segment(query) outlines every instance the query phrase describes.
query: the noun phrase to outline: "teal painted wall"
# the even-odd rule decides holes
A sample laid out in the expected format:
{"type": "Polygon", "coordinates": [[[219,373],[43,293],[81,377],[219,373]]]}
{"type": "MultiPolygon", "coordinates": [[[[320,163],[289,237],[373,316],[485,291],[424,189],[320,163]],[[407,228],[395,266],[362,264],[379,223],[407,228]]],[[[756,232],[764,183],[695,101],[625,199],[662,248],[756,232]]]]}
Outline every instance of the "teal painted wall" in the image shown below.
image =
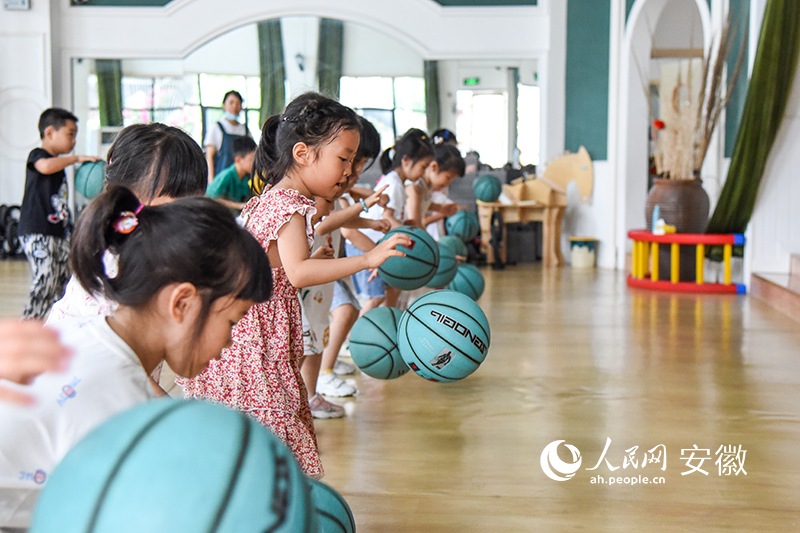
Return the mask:
{"type": "MultiPolygon", "coordinates": [[[[748,58],[749,53],[745,51],[744,60],[733,90],[726,112],[725,135],[725,146],[724,151],[725,157],[731,157],[741,119],[748,86],[747,72],[748,58]]],[[[746,30],[749,24],[750,10],[750,0],[730,0],[730,8],[733,15],[734,26],[738,26],[736,37],[732,52],[727,62],[728,77],[732,75],[736,64],[739,47],[748,45],[744,40],[746,30]]]]}
{"type": "Polygon", "coordinates": [[[610,0],[569,0],[567,16],[565,149],[575,153],[581,145],[585,146],[593,160],[607,160],[610,32],[610,0]]]}
{"type": "Polygon", "coordinates": [[[626,0],[626,21],[627,21],[630,14],[632,8],[636,0],[626,0]]]}

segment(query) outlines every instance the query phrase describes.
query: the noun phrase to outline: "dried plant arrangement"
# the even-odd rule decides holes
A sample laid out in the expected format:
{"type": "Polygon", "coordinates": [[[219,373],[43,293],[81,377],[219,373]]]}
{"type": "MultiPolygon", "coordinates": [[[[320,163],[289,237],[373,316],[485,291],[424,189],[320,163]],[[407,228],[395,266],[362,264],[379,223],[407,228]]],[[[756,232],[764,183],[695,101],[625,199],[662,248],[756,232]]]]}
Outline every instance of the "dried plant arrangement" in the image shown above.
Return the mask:
{"type": "MultiPolygon", "coordinates": [[[[704,51],[701,70],[689,60],[679,71],[677,82],[660,117],[655,116],[649,97],[649,87],[644,87],[651,119],[651,129],[656,148],[654,156],[656,171],[662,177],[672,179],[693,179],[698,177],[710,145],[711,139],[718,124],[722,113],[726,108],[744,63],[747,38],[746,28],[738,50],[733,70],[725,81],[727,59],[733,53],[737,38],[736,25],[730,12],[721,30],[718,40],[713,39],[708,49],[704,51]]],[[[641,78],[644,79],[642,67],[633,55],[641,78]]]]}

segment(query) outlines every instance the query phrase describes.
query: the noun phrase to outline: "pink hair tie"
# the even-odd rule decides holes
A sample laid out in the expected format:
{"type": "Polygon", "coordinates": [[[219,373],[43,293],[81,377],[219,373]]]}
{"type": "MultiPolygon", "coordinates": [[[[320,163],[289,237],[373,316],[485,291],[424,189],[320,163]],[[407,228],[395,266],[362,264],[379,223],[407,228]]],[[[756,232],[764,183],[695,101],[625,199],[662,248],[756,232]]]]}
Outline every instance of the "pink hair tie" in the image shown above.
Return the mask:
{"type": "Polygon", "coordinates": [[[138,218],[137,216],[141,211],[144,205],[140,204],[135,211],[127,211],[121,212],[119,216],[112,225],[113,229],[120,234],[130,234],[138,225],[138,218]]]}

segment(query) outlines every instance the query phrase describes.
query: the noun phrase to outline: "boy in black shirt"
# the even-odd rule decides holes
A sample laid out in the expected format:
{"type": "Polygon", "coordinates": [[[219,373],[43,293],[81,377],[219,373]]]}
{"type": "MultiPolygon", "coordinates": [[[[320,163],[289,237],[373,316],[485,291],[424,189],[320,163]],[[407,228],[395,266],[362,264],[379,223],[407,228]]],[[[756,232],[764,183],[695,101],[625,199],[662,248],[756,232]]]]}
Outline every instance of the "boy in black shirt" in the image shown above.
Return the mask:
{"type": "Polygon", "coordinates": [[[33,279],[28,302],[23,312],[23,318],[44,318],[54,302],[63,296],[64,287],[69,277],[69,242],[66,228],[69,216],[65,167],[78,162],[97,161],[98,157],[66,155],[73,150],[77,132],[77,117],[65,109],[49,108],[42,113],[38,125],[42,146],[31,151],[28,158],[24,197],[21,206],[19,233],[33,273],[33,279]]]}

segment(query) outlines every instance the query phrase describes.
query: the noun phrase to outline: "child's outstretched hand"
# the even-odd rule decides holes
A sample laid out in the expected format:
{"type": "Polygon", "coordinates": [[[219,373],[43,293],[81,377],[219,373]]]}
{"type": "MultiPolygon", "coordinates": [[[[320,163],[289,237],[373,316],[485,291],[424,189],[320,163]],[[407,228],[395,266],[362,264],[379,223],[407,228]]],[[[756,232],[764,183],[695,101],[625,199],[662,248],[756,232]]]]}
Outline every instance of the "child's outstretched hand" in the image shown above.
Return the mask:
{"type": "Polygon", "coordinates": [[[322,246],[313,251],[309,258],[318,259],[330,259],[334,258],[334,251],[332,247],[328,246],[322,246]]]}
{"type": "Polygon", "coordinates": [[[391,229],[391,224],[388,220],[382,219],[375,220],[373,219],[367,219],[366,223],[369,228],[378,231],[386,233],[391,229]]]}
{"type": "Polygon", "coordinates": [[[367,260],[367,268],[378,268],[384,261],[390,257],[404,257],[405,253],[396,249],[397,246],[403,246],[410,247],[412,239],[409,236],[402,233],[396,233],[379,243],[376,247],[364,255],[367,260]]]}
{"type": "Polygon", "coordinates": [[[443,205],[440,211],[443,216],[449,217],[455,214],[459,209],[459,205],[453,202],[443,205]]]}
{"type": "Polygon", "coordinates": [[[77,162],[79,163],[90,162],[94,162],[101,161],[102,159],[98,157],[85,155],[77,155],[77,162]]]}
{"type": "MultiPolygon", "coordinates": [[[[49,371],[62,371],[66,369],[71,355],[71,350],[60,343],[56,332],[42,326],[40,322],[30,321],[4,320],[0,322],[0,378],[21,384],[29,384],[38,374],[49,371]]],[[[0,386],[0,400],[21,404],[31,404],[35,400],[27,395],[0,386]]]]}
{"type": "Polygon", "coordinates": [[[381,187],[373,192],[370,196],[365,199],[365,202],[369,208],[376,204],[381,205],[379,206],[384,207],[388,204],[389,200],[389,196],[383,193],[388,186],[388,184],[386,184],[381,187]]]}

